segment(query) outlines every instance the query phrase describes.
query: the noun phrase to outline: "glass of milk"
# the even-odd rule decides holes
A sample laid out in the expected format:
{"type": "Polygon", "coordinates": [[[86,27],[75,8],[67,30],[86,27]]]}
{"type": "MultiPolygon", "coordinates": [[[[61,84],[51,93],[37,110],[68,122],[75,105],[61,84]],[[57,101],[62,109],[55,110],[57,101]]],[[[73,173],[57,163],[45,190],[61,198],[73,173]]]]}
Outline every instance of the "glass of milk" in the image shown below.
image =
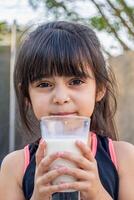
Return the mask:
{"type": "MultiPolygon", "coordinates": [[[[76,140],[80,140],[86,144],[87,144],[89,135],[90,120],[91,119],[86,117],[80,116],[47,116],[41,118],[41,130],[42,138],[46,140],[47,146],[47,155],[49,155],[56,152],[62,152],[67,151],[72,153],[76,155],[81,155],[80,149],[76,146],[75,142],[76,140]]],[[[62,159],[56,159],[51,166],[51,169],[58,167],[65,166],[69,167],[76,168],[75,164],[69,161],[62,159]]],[[[74,177],[67,175],[62,175],[60,176],[54,180],[52,184],[67,183],[71,182],[76,181],[74,177]]],[[[71,190],[67,191],[70,192],[70,191],[71,190]]]]}

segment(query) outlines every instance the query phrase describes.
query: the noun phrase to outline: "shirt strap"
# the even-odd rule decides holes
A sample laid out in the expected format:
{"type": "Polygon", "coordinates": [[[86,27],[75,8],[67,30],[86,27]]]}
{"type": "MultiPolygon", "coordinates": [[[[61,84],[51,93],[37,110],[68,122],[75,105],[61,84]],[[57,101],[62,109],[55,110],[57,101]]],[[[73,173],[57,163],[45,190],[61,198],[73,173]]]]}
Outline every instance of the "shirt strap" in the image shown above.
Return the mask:
{"type": "Polygon", "coordinates": [[[94,156],[95,157],[97,150],[97,138],[95,133],[93,132],[89,133],[91,134],[91,150],[94,156]]]}
{"type": "Polygon", "coordinates": [[[24,174],[29,164],[30,160],[30,156],[29,145],[26,145],[24,148],[24,174]]]}
{"type": "Polygon", "coordinates": [[[118,167],[116,155],[113,143],[112,139],[108,138],[109,142],[109,150],[112,162],[113,162],[116,168],[117,170],[118,168],[118,167]]]}
{"type": "MultiPolygon", "coordinates": [[[[118,168],[118,167],[116,155],[112,139],[108,138],[108,146],[111,159],[116,168],[117,170],[118,168]]],[[[95,133],[93,132],[91,132],[91,149],[94,156],[95,157],[97,150],[97,137],[95,133]]]]}
{"type": "MultiPolygon", "coordinates": [[[[23,172],[24,170],[24,174],[30,162],[30,155],[29,144],[25,146],[24,149],[24,169],[23,172]]],[[[42,137],[39,141],[40,144],[43,140],[42,137]]]]}

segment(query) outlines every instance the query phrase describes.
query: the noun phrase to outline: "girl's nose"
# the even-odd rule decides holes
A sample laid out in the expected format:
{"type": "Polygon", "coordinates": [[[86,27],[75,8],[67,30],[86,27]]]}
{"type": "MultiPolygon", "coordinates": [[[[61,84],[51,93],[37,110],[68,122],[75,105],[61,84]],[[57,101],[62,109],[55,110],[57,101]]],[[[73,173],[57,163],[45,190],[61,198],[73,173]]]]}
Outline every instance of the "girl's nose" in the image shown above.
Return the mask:
{"type": "Polygon", "coordinates": [[[61,105],[65,103],[69,103],[71,99],[69,98],[71,97],[63,96],[55,96],[53,99],[53,103],[56,104],[57,104],[61,105]]]}
{"type": "Polygon", "coordinates": [[[53,91],[53,93],[52,100],[54,104],[58,104],[61,105],[65,103],[69,103],[71,99],[70,98],[70,91],[68,87],[67,87],[63,81],[60,82],[60,83],[56,85],[53,91]]]}

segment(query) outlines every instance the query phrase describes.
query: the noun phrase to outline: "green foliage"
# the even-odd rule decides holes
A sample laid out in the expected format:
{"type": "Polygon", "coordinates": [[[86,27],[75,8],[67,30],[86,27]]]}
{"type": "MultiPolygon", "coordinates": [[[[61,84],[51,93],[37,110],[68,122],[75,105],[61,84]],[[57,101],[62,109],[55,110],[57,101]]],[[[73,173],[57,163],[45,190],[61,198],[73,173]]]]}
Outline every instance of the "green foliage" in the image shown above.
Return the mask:
{"type": "Polygon", "coordinates": [[[0,41],[2,41],[2,36],[6,33],[10,31],[8,26],[6,22],[4,21],[2,22],[0,22],[0,41]]]}
{"type": "Polygon", "coordinates": [[[53,9],[58,8],[56,9],[60,8],[64,8],[62,9],[66,10],[66,5],[65,7],[64,1],[59,1],[61,2],[54,0],[44,0],[44,2],[45,2],[48,9],[53,9]]]}
{"type": "Polygon", "coordinates": [[[9,30],[9,28],[6,22],[4,21],[5,22],[0,22],[0,34],[1,34],[9,30]]]}
{"type": "Polygon", "coordinates": [[[134,16],[134,6],[131,6],[131,7],[123,0],[116,0],[117,3],[121,6],[122,6],[122,11],[126,12],[133,16],[134,16]]]}
{"type": "MultiPolygon", "coordinates": [[[[94,16],[93,18],[92,16],[89,20],[89,24],[91,24],[91,26],[92,26],[99,31],[107,31],[108,33],[112,33],[111,29],[110,28],[107,24],[106,20],[101,16],[94,16]]],[[[119,31],[120,29],[121,24],[118,22],[114,22],[112,25],[116,31],[119,31]]]]}
{"type": "Polygon", "coordinates": [[[107,24],[103,17],[101,16],[93,16],[95,17],[91,17],[89,21],[90,21],[91,25],[100,31],[106,29],[107,28],[107,24]]]}

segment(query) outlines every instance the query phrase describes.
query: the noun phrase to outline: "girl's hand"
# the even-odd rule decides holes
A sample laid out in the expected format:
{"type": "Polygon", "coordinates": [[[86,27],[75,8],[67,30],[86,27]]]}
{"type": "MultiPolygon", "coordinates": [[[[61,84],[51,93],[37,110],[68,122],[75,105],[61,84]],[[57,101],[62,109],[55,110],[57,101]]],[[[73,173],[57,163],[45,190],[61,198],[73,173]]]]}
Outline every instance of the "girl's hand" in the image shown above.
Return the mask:
{"type": "Polygon", "coordinates": [[[98,172],[97,163],[91,151],[91,149],[82,142],[81,141],[77,141],[76,144],[81,151],[82,152],[82,156],[77,156],[71,153],[67,152],[63,152],[60,156],[61,158],[66,159],[76,164],[78,168],[66,168],[66,170],[65,174],[70,175],[76,178],[78,180],[75,182],[66,184],[67,189],[73,189],[81,192],[81,198],[85,200],[90,200],[88,199],[95,200],[99,200],[103,199],[103,200],[107,199],[108,200],[112,200],[112,199],[103,187],[100,180],[98,172]]]}
{"type": "Polygon", "coordinates": [[[47,143],[43,142],[41,144],[40,142],[38,149],[36,153],[36,169],[35,174],[34,189],[33,194],[31,198],[31,200],[47,200],[51,199],[52,194],[66,189],[66,184],[55,185],[51,185],[51,182],[57,177],[61,175],[66,173],[66,168],[62,167],[58,169],[56,169],[50,170],[49,168],[52,162],[61,156],[59,155],[61,154],[57,153],[53,154],[49,156],[45,156],[44,153],[46,148],[46,144],[47,143]]]}

